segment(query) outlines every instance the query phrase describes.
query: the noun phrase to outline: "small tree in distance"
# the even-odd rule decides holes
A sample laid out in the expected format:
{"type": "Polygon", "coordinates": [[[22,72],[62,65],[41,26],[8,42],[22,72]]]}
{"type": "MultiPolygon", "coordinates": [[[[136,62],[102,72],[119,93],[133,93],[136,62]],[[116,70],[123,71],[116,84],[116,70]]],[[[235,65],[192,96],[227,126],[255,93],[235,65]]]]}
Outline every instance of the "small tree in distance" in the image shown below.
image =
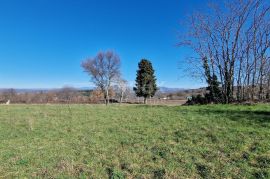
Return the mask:
{"type": "Polygon", "coordinates": [[[147,98],[152,97],[154,96],[157,90],[156,79],[154,72],[154,70],[151,62],[145,59],[143,59],[139,62],[138,66],[139,68],[137,71],[136,83],[134,89],[135,92],[138,97],[144,97],[144,104],[146,104],[147,100],[147,98]]]}
{"type": "Polygon", "coordinates": [[[120,77],[119,76],[117,80],[116,78],[115,84],[116,84],[114,88],[114,89],[116,93],[116,95],[119,99],[119,100],[120,105],[123,101],[124,95],[125,97],[127,90],[128,92],[128,82],[124,79],[120,77]]]}
{"type": "Polygon", "coordinates": [[[106,52],[102,52],[98,53],[96,57],[87,60],[83,62],[82,63],[82,67],[86,73],[88,73],[90,77],[91,75],[91,80],[102,92],[103,93],[106,105],[108,105],[110,99],[109,95],[109,91],[111,87],[112,82],[118,77],[120,76],[120,59],[116,53],[109,51],[106,52]]]}

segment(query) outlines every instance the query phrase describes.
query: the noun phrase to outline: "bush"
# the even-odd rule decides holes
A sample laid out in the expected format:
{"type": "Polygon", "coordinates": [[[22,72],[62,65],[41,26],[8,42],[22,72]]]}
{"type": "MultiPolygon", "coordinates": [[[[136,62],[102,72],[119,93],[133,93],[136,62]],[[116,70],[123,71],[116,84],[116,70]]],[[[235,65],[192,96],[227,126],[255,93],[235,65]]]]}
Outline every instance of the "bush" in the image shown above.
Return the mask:
{"type": "Polygon", "coordinates": [[[191,99],[188,100],[186,104],[188,105],[192,105],[201,104],[199,105],[208,104],[209,103],[206,97],[205,97],[200,94],[199,94],[196,96],[193,95],[191,99]]]}

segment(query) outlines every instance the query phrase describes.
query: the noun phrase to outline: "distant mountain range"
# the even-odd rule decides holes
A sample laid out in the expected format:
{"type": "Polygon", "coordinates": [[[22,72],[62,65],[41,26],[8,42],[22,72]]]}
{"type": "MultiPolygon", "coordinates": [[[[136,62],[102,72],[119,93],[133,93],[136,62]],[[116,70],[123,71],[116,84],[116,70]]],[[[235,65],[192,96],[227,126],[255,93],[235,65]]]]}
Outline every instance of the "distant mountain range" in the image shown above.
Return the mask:
{"type": "MultiPolygon", "coordinates": [[[[17,88],[19,89],[13,88],[0,88],[0,92],[8,91],[8,90],[12,89],[19,93],[32,93],[43,92],[54,91],[58,91],[64,88],[35,88],[23,89],[17,88]]],[[[74,89],[79,91],[80,90],[91,90],[95,88],[92,87],[84,87],[80,88],[74,88],[74,89]]]]}
{"type": "Polygon", "coordinates": [[[177,88],[163,87],[159,87],[159,91],[163,93],[173,93],[186,90],[185,88],[177,88]]]}

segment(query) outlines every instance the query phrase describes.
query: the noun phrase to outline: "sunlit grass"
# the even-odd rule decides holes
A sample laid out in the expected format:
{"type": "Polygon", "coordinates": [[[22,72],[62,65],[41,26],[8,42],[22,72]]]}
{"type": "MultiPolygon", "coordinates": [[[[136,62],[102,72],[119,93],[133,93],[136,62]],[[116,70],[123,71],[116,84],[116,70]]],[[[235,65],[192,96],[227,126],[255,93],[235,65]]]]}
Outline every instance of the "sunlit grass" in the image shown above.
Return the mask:
{"type": "Polygon", "coordinates": [[[196,178],[200,177],[209,178],[265,178],[270,177],[270,105],[247,106],[227,105],[193,106],[189,107],[143,106],[138,105],[122,106],[115,105],[107,107],[99,105],[12,105],[10,106],[0,106],[0,178],[21,177],[52,177],[56,178],[77,177],[85,178],[89,177],[98,178],[118,177],[123,178],[196,178]]]}

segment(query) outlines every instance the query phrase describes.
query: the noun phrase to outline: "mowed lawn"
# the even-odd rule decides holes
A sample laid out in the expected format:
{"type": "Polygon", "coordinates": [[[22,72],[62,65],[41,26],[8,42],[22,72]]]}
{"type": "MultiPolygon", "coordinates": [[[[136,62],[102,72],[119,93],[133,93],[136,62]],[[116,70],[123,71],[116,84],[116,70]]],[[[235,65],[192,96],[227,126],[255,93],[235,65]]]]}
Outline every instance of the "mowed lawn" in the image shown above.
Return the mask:
{"type": "Polygon", "coordinates": [[[0,178],[26,177],[31,178],[125,178],[270,178],[270,105],[241,106],[237,105],[182,106],[174,106],[114,105],[106,107],[102,105],[12,105],[8,106],[0,106],[0,178]]]}

